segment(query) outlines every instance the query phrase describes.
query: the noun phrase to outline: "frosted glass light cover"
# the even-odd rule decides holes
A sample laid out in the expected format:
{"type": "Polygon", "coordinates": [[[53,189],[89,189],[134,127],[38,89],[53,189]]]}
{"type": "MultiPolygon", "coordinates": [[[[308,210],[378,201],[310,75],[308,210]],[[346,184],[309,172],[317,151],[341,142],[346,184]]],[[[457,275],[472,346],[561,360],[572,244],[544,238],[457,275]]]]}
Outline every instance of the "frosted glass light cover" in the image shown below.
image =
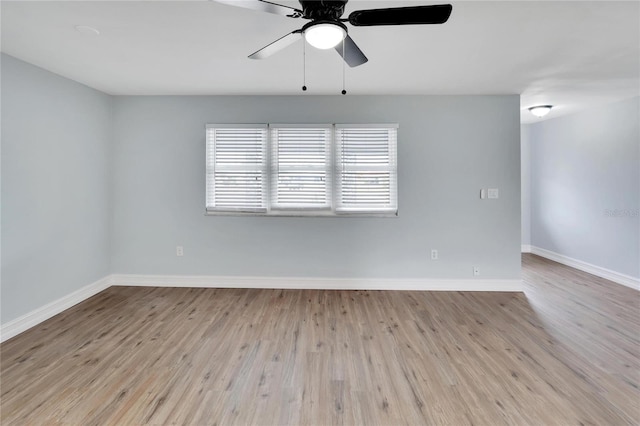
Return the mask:
{"type": "Polygon", "coordinates": [[[539,118],[546,116],[550,111],[551,111],[552,107],[551,105],[544,105],[542,106],[538,106],[530,107],[529,110],[533,115],[539,118]]]}
{"type": "Polygon", "coordinates": [[[323,23],[314,25],[305,30],[304,34],[307,42],[312,46],[319,49],[329,49],[334,47],[340,43],[346,36],[346,31],[338,25],[327,23],[323,23]]]}

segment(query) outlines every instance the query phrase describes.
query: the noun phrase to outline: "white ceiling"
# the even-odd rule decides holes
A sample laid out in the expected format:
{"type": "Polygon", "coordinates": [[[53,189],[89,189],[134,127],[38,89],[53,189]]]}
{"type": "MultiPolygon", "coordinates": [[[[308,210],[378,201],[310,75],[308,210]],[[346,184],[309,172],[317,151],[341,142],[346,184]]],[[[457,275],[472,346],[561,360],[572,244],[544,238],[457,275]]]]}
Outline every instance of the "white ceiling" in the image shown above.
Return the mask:
{"type": "MultiPolygon", "coordinates": [[[[428,26],[350,27],[350,34],[369,58],[368,64],[345,71],[348,94],[521,94],[522,122],[538,121],[525,108],[535,104],[552,104],[557,106],[548,117],[554,117],[597,105],[640,95],[640,2],[588,1],[500,1],[496,2],[456,1],[448,24],[428,26]]],[[[249,60],[247,55],[308,22],[202,0],[195,1],[1,1],[1,44],[3,52],[113,95],[302,94],[302,42],[294,45],[265,60],[249,60]],[[100,36],[83,35],[74,29],[77,24],[99,28],[100,36]]],[[[307,47],[307,94],[339,94],[342,89],[342,61],[334,50],[322,51],[307,47]]],[[[358,9],[444,3],[424,1],[366,1],[350,0],[345,15],[358,9]]],[[[299,7],[296,1],[282,0],[281,4],[299,7]]]]}

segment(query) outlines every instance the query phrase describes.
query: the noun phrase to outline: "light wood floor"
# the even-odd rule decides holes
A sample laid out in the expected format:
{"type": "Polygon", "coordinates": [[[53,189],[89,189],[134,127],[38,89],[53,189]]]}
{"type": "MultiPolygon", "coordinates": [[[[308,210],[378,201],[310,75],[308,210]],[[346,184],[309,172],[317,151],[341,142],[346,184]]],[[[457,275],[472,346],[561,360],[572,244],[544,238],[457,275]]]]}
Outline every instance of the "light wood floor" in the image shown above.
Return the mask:
{"type": "Polygon", "coordinates": [[[249,425],[301,424],[390,425],[410,424],[491,425],[619,425],[640,423],[639,292],[531,255],[522,257],[526,293],[497,293],[131,288],[111,288],[1,345],[1,424],[188,424],[249,425]]]}

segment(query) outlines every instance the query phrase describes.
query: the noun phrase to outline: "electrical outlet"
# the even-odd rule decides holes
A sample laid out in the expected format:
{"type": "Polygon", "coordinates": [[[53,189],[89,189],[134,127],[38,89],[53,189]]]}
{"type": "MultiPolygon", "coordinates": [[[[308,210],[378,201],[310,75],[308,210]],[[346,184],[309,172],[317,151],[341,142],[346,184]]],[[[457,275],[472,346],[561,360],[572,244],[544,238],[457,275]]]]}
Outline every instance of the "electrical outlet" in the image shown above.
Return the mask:
{"type": "Polygon", "coordinates": [[[488,198],[491,199],[498,199],[499,197],[499,189],[497,188],[490,188],[487,190],[488,198]]]}
{"type": "Polygon", "coordinates": [[[479,276],[480,274],[480,268],[478,267],[474,267],[473,270],[473,275],[475,276],[479,276]]]}
{"type": "Polygon", "coordinates": [[[176,256],[180,257],[184,255],[184,253],[183,246],[177,246],[176,249],[176,256]]]}
{"type": "Polygon", "coordinates": [[[434,249],[432,249],[431,252],[431,260],[438,260],[438,250],[434,249]]]}

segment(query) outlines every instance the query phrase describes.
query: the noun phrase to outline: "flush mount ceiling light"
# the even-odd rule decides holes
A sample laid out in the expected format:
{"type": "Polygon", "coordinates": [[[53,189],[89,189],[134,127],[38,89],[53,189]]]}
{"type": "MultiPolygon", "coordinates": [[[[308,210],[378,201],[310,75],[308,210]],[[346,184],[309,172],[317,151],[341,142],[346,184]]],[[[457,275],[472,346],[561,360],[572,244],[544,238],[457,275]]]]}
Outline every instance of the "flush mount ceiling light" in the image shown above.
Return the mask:
{"type": "Polygon", "coordinates": [[[305,39],[310,45],[316,48],[325,50],[335,47],[344,40],[347,34],[346,26],[338,22],[314,22],[303,28],[303,31],[305,39]]]}
{"type": "Polygon", "coordinates": [[[531,113],[535,116],[539,118],[541,118],[545,116],[550,112],[553,107],[552,105],[538,105],[540,106],[535,106],[528,108],[531,113]]]}
{"type": "Polygon", "coordinates": [[[76,25],[75,28],[78,32],[84,35],[97,36],[101,33],[100,32],[99,30],[93,27],[82,25],[76,25]]]}

